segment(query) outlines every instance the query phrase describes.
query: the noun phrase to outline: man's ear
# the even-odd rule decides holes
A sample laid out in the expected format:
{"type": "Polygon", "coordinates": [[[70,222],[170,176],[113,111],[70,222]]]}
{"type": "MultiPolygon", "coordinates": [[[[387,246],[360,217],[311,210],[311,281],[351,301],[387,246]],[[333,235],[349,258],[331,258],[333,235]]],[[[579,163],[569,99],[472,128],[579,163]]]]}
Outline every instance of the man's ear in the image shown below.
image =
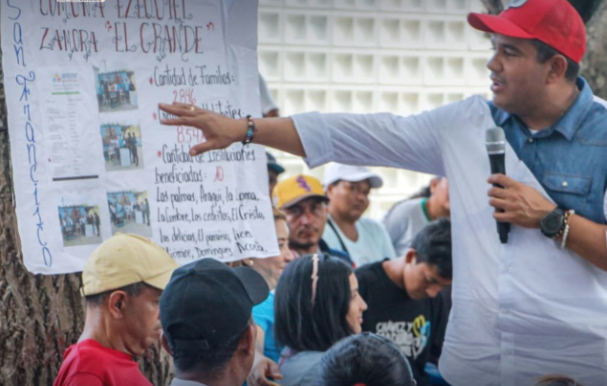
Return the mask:
{"type": "Polygon", "coordinates": [[[255,353],[256,328],[257,328],[255,324],[250,324],[247,328],[241,338],[238,345],[237,350],[245,352],[248,355],[254,355],[255,353]]]}
{"type": "Polygon", "coordinates": [[[416,264],[416,259],[417,257],[416,250],[412,248],[410,248],[407,252],[405,256],[405,263],[408,264],[416,264]]]}
{"type": "Polygon", "coordinates": [[[550,64],[547,80],[548,84],[553,83],[564,78],[568,67],[566,58],[562,55],[555,55],[549,59],[549,66],[550,64]]]}
{"type": "Polygon", "coordinates": [[[168,341],[165,334],[163,329],[161,332],[161,345],[164,349],[169,355],[173,356],[172,352],[168,343],[168,341]]]}
{"type": "Polygon", "coordinates": [[[110,314],[116,319],[122,319],[124,315],[127,306],[127,302],[128,296],[124,291],[116,290],[118,291],[114,291],[108,296],[106,306],[110,314]]]}

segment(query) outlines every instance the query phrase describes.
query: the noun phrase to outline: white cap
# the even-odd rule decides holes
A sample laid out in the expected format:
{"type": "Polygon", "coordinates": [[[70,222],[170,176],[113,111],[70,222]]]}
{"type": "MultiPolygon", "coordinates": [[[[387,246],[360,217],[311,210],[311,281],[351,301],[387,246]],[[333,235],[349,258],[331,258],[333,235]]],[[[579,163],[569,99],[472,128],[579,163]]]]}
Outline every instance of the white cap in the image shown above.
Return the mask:
{"type": "Polygon", "coordinates": [[[327,187],[337,181],[342,180],[350,182],[357,182],[365,180],[369,180],[371,188],[380,188],[383,184],[383,180],[378,174],[371,172],[366,166],[356,166],[333,163],[328,165],[325,171],[324,185],[327,187]]]}

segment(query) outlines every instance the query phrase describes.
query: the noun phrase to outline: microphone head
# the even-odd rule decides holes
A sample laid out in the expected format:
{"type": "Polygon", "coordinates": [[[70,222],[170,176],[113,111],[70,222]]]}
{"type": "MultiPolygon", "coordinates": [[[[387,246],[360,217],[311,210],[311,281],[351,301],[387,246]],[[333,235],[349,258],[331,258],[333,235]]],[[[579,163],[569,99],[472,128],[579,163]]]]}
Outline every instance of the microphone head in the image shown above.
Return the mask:
{"type": "Polygon", "coordinates": [[[498,154],[505,154],[506,142],[504,130],[500,127],[494,127],[486,131],[486,147],[489,155],[498,154]]]}

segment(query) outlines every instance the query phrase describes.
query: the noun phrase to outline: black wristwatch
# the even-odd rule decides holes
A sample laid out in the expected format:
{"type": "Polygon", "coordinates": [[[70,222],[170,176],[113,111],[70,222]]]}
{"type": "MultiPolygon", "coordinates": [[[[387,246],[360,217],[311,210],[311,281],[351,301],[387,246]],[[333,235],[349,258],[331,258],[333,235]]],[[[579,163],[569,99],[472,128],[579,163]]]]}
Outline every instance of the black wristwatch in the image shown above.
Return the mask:
{"type": "Polygon", "coordinates": [[[565,228],[566,222],[566,210],[558,207],[556,209],[545,216],[540,222],[540,227],[542,234],[550,238],[554,238],[558,236],[561,231],[565,228]]]}

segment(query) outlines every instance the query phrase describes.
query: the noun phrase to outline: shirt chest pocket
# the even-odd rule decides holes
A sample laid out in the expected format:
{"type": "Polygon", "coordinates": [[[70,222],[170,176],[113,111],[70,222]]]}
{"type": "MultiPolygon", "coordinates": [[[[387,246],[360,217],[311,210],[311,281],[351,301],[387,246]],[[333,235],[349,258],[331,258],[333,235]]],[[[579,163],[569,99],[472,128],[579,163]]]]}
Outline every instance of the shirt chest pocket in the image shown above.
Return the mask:
{"type": "Polygon", "coordinates": [[[573,209],[580,213],[584,211],[592,184],[592,176],[571,175],[567,174],[546,172],[542,182],[549,196],[561,207],[568,209],[573,209]]]}

